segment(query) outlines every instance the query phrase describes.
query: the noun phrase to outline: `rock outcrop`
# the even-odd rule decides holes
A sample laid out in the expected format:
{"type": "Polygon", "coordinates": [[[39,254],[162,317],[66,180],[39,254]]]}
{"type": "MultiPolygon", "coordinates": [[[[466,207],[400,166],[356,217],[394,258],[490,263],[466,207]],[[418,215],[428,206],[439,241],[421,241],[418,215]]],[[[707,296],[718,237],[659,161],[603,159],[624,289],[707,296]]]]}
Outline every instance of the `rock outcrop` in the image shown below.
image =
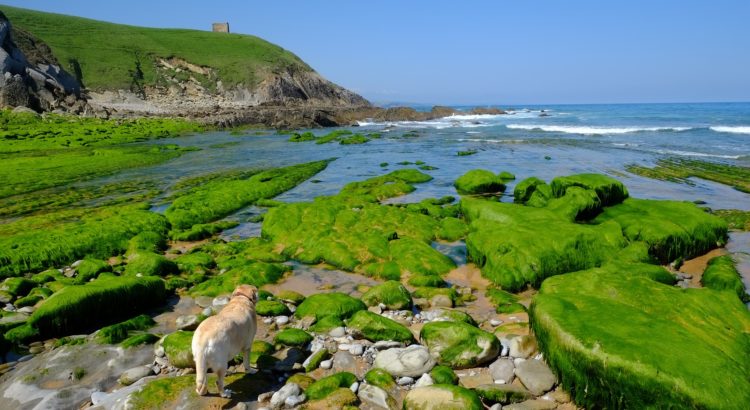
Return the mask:
{"type": "Polygon", "coordinates": [[[86,102],[82,95],[80,85],[75,77],[63,70],[48,48],[32,35],[23,31],[13,29],[10,22],[4,14],[0,11],[0,107],[26,107],[39,111],[47,111],[60,110],[71,112],[80,113],[86,109],[86,102]]]}

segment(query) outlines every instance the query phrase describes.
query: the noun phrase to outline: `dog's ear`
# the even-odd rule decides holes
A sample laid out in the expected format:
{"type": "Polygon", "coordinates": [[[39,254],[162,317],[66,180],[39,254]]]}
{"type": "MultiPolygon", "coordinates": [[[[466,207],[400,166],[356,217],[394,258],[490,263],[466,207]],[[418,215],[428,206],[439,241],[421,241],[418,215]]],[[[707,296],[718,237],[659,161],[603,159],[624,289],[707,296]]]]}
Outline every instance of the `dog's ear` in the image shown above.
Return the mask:
{"type": "Polygon", "coordinates": [[[257,287],[253,286],[250,286],[251,290],[251,299],[255,305],[258,301],[258,291],[257,287]]]}
{"type": "Polygon", "coordinates": [[[241,285],[236,288],[232,294],[232,297],[239,296],[243,296],[247,298],[253,302],[253,303],[257,303],[258,297],[258,291],[257,287],[250,285],[241,285]]]}

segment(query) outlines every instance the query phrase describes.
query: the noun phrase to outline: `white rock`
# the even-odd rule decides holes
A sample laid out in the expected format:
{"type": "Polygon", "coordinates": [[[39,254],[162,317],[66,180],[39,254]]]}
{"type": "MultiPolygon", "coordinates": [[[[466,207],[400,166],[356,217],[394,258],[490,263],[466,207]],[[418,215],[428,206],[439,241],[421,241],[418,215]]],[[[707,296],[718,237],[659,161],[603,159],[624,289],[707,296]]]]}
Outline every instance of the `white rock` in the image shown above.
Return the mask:
{"type": "Polygon", "coordinates": [[[276,324],[280,326],[283,325],[287,324],[289,321],[290,320],[288,316],[277,316],[275,320],[276,324]]]}
{"type": "Polygon", "coordinates": [[[153,374],[152,366],[137,366],[126,371],[120,376],[119,381],[121,384],[127,386],[143,378],[153,374]]]}
{"type": "Polygon", "coordinates": [[[329,333],[330,336],[336,338],[342,337],[346,335],[346,331],[344,327],[337,327],[330,330],[329,333]]]}
{"type": "Polygon", "coordinates": [[[432,378],[429,373],[425,373],[415,382],[415,387],[419,387],[428,386],[434,384],[434,380],[432,378]]]}
{"type": "Polygon", "coordinates": [[[329,359],[321,361],[320,366],[320,368],[327,369],[331,369],[333,363],[331,359],[329,359]]]}
{"type": "Polygon", "coordinates": [[[383,409],[388,409],[393,407],[389,404],[389,396],[386,391],[379,387],[367,384],[362,384],[359,389],[357,395],[362,402],[371,406],[374,408],[383,409]]]}
{"type": "Polygon", "coordinates": [[[375,359],[374,366],[385,370],[390,374],[398,377],[403,376],[416,377],[429,372],[436,364],[435,360],[426,347],[419,345],[412,345],[406,348],[393,348],[386,350],[380,352],[375,359]]]}
{"type": "Polygon", "coordinates": [[[207,307],[203,309],[201,313],[205,316],[210,316],[213,314],[213,310],[211,307],[207,307]]]}
{"type": "Polygon", "coordinates": [[[271,318],[266,318],[262,320],[264,324],[269,324],[273,323],[273,319],[271,318]]]}
{"type": "Polygon", "coordinates": [[[270,403],[273,408],[280,408],[290,396],[298,396],[300,393],[300,386],[295,383],[288,383],[279,390],[273,394],[271,398],[270,403]]]}
{"type": "Polygon", "coordinates": [[[304,393],[295,396],[291,396],[287,397],[284,403],[286,407],[293,408],[304,402],[306,399],[306,397],[304,393]]]}
{"type": "Polygon", "coordinates": [[[108,397],[108,393],[99,391],[97,391],[92,393],[90,399],[92,403],[92,405],[96,406],[100,404],[102,402],[108,397]]]}
{"type": "Polygon", "coordinates": [[[338,345],[338,350],[347,351],[349,351],[352,346],[353,345],[351,345],[347,343],[343,343],[338,345]]]}
{"type": "Polygon", "coordinates": [[[496,327],[503,323],[502,320],[492,318],[490,321],[491,326],[496,327]]]}
{"type": "Polygon", "coordinates": [[[216,308],[222,308],[227,304],[228,304],[230,300],[228,296],[221,296],[214,298],[212,302],[212,306],[216,308]]]}
{"type": "Polygon", "coordinates": [[[515,366],[512,360],[504,358],[500,358],[490,364],[489,369],[491,375],[494,380],[503,380],[505,384],[512,382],[514,377],[514,370],[515,366]]]}
{"type": "Polygon", "coordinates": [[[350,386],[350,390],[356,394],[358,390],[360,385],[359,382],[355,382],[350,386]]]}
{"type": "Polygon", "coordinates": [[[509,352],[509,347],[504,345],[503,344],[501,352],[501,356],[506,357],[504,356],[508,356],[509,352]]]}
{"type": "Polygon", "coordinates": [[[490,407],[489,410],[500,410],[502,409],[502,405],[500,403],[496,403],[490,407]]]}
{"type": "Polygon", "coordinates": [[[405,386],[414,383],[414,379],[411,377],[405,376],[397,379],[397,384],[401,386],[405,386]]]}
{"type": "Polygon", "coordinates": [[[364,352],[364,348],[362,345],[358,344],[353,344],[349,349],[350,354],[354,355],[355,356],[359,356],[363,354],[364,352]]]}

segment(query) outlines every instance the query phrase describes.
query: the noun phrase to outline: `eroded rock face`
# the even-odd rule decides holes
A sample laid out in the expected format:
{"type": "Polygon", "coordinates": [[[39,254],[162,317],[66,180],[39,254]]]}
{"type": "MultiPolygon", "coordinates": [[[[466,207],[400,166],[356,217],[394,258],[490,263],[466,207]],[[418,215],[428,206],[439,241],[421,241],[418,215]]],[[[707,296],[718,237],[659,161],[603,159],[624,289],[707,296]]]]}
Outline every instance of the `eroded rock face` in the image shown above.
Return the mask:
{"type": "Polygon", "coordinates": [[[43,43],[28,33],[13,29],[10,22],[4,14],[0,11],[0,106],[27,107],[39,111],[51,111],[56,109],[78,113],[82,112],[88,107],[81,93],[81,88],[76,78],[63,70],[43,43]],[[30,51],[31,58],[27,58],[25,53],[14,40],[15,36],[19,38],[21,44],[30,51]]]}

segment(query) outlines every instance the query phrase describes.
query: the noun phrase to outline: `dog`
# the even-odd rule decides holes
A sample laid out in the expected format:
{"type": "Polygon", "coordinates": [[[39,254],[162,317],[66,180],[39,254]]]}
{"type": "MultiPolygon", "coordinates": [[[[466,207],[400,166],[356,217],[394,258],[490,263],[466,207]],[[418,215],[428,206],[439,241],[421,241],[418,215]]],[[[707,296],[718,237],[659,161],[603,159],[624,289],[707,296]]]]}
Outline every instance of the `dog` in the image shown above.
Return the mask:
{"type": "Polygon", "coordinates": [[[197,327],[192,340],[192,351],[196,366],[196,392],[202,396],[208,392],[207,372],[210,367],[217,375],[217,386],[221,397],[229,398],[232,392],[224,389],[224,378],[226,374],[229,361],[240,352],[243,354],[243,362],[246,373],[250,368],[249,356],[257,328],[255,308],[259,292],[255,286],[247,285],[240,285],[234,291],[228,304],[217,314],[206,319],[197,327]]]}

